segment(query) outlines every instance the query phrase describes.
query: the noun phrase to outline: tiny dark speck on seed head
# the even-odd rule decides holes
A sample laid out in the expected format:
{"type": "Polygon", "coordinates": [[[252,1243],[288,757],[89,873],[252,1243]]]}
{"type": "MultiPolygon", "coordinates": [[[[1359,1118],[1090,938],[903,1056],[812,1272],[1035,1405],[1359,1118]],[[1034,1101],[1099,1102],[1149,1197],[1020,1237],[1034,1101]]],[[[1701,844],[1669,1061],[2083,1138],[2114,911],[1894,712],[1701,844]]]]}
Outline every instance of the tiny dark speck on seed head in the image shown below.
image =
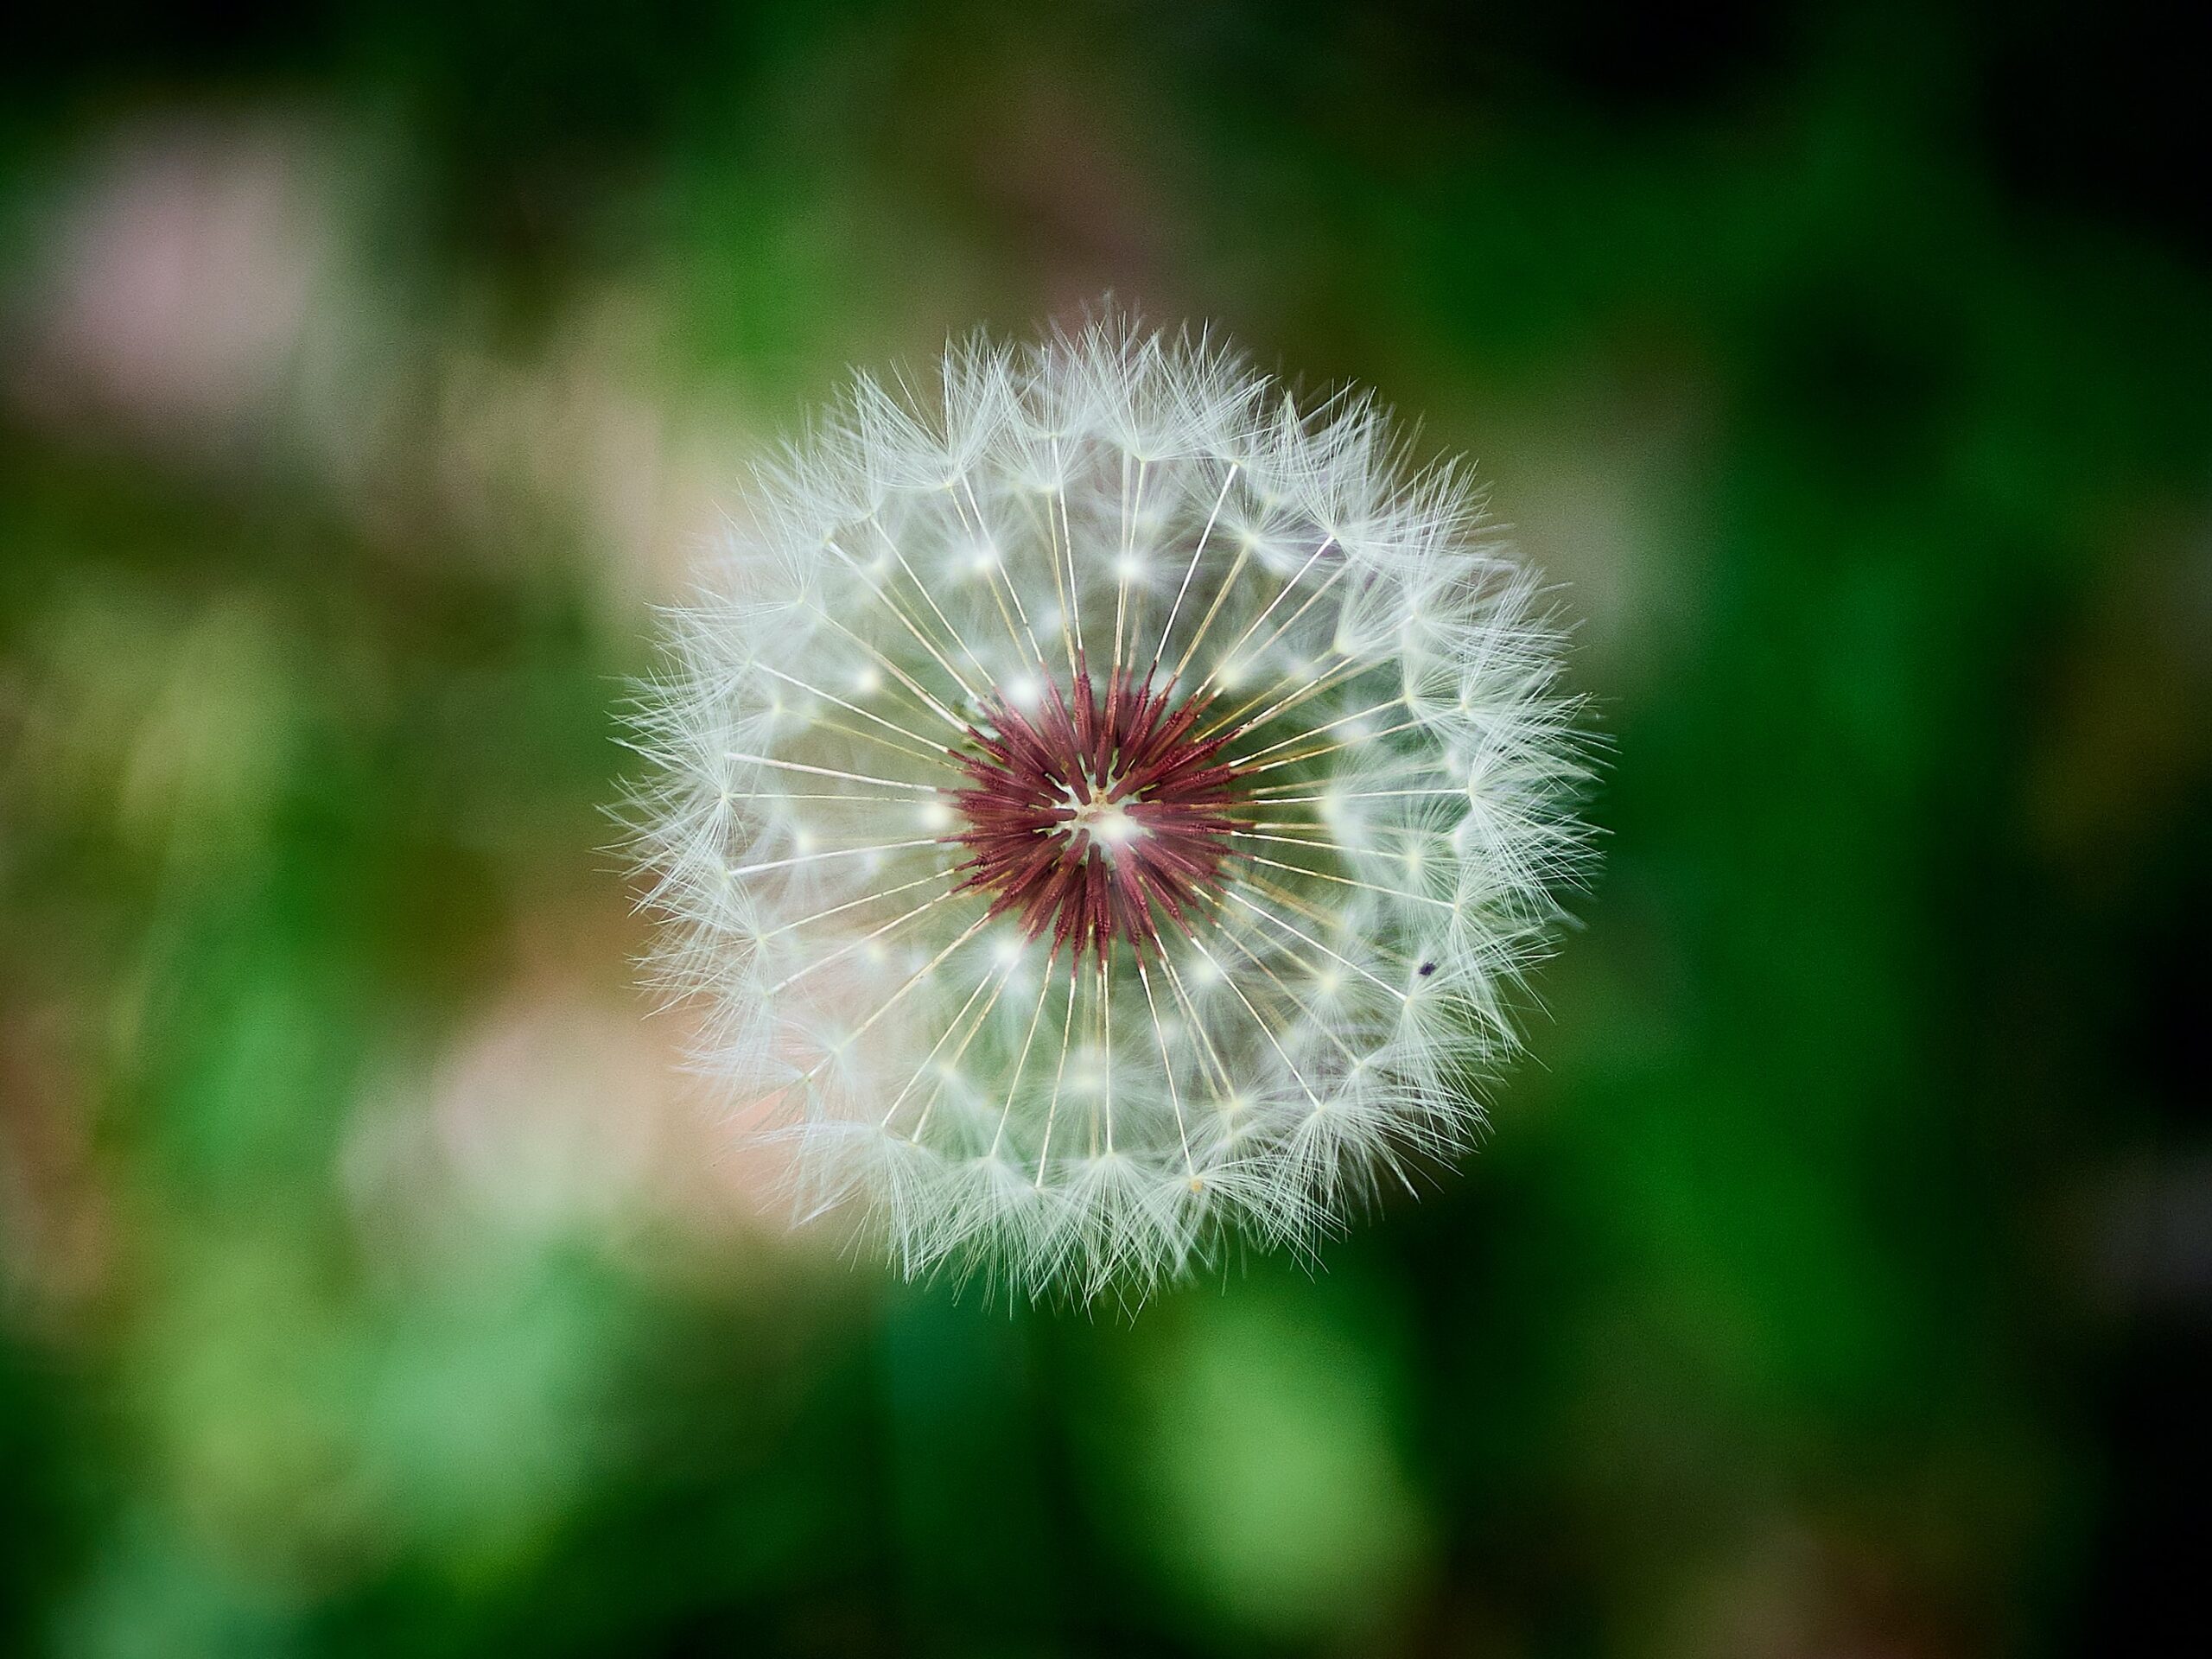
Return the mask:
{"type": "Polygon", "coordinates": [[[1427,976],[1434,973],[1437,964],[1433,961],[1427,961],[1421,964],[1418,971],[1421,976],[1427,976]]]}

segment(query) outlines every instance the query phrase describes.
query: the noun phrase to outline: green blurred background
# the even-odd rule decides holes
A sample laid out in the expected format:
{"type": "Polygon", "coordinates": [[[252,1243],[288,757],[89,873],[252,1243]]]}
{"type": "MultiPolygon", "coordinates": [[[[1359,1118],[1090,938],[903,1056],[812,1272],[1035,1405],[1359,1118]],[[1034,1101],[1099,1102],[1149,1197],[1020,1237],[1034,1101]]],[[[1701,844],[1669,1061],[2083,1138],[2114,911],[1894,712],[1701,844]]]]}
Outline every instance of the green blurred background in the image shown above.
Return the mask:
{"type": "Polygon", "coordinates": [[[2185,1652],[2204,1638],[2201,1524],[2211,1374],[2212,168],[2200,40],[2152,5],[1734,7],[1694,27],[1625,5],[1027,4],[264,4],[215,27],[163,5],[67,4],[11,27],[0,86],[0,1651],[78,1656],[1056,1653],[1920,1656],[2185,1652]],[[1032,1313],[893,1284],[783,1219],[629,983],[639,936],[603,811],[623,765],[614,707],[753,448],[787,429],[854,365],[916,360],[978,322],[1017,334],[1111,293],[1157,321],[1211,320],[1297,375],[1367,381],[1486,470],[1500,511],[1581,620],[1573,664],[1613,755],[1592,807],[1607,848],[1483,1154],[1419,1205],[1394,1201],[1311,1274],[1254,1258],[1128,1318],[1032,1313]]]}

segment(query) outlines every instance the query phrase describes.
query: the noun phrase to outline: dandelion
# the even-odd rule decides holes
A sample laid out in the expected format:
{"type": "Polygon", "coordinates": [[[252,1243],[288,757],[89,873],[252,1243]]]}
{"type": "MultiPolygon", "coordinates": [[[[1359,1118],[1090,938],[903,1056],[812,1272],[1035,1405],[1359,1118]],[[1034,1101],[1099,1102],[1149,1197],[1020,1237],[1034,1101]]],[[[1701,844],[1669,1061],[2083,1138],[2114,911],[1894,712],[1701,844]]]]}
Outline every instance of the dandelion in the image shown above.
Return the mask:
{"type": "Polygon", "coordinates": [[[1464,1149],[1482,1122],[1476,1084],[1513,1047],[1512,993],[1543,946],[1586,848],[1569,804],[1584,772],[1537,584],[1490,536],[1462,467],[1414,467],[1370,399],[1343,393],[1310,407],[1217,346],[1105,322],[1020,350],[981,342],[951,349],[926,397],[863,378],[818,429],[762,472],[754,526],[732,534],[714,591],[672,613],[672,669],[645,698],[638,742],[655,767],[635,802],[640,861],[664,925],[653,969],[705,1011],[702,1062],[788,1141],[806,1213],[854,1203],[910,1276],[951,1264],[1030,1291],[1140,1294],[1240,1237],[1306,1250],[1390,1182],[1464,1149]]]}

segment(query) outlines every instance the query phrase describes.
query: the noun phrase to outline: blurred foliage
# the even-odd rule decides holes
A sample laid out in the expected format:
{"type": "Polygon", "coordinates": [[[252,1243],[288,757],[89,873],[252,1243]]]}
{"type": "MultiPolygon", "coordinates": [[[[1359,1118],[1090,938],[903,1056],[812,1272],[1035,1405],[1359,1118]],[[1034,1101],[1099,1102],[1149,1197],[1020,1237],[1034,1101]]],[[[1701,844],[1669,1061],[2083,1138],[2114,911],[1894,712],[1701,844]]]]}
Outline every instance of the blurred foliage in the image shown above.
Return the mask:
{"type": "Polygon", "coordinates": [[[73,1655],[759,1652],[2171,1653],[2200,1625],[2187,1539],[2204,1471],[2212,820],[2212,156],[2183,26],[2152,8],[1738,8],[1696,31],[1625,7],[812,5],[465,8],[395,3],[248,10],[219,29],[156,5],[48,11],[0,79],[0,1649],[73,1655]],[[1484,1156],[1332,1250],[1320,1274],[1242,1259],[1132,1319],[1031,1312],[887,1282],[780,1222],[670,1069],[674,1041],[626,982],[637,937],[612,836],[621,687],[753,444],[789,426],[849,363],[908,359],[979,321],[1016,330],[1111,290],[1159,319],[1215,318],[1269,362],[1373,383],[1484,466],[1529,553],[1563,582],[1613,762],[1594,807],[1608,849],[1484,1156]]]}

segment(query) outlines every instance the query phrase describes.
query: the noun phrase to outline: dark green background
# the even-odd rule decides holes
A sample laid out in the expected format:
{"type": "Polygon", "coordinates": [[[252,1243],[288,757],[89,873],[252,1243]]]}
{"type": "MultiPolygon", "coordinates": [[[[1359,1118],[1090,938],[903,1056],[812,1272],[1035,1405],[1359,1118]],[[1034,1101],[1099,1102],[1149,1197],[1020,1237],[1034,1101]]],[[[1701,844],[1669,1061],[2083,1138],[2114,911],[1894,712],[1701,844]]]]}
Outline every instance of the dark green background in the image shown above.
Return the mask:
{"type": "Polygon", "coordinates": [[[2207,935],[2212,902],[2212,234],[2201,44],[2152,6],[1745,8],[1697,28],[1613,5],[682,5],[421,3],[250,10],[217,29],[161,7],[61,6],[10,31],[0,99],[0,1649],[71,1655],[1366,1653],[1824,1656],[2180,1653],[2204,1637],[2200,1573],[2212,1274],[2207,935]],[[1016,1311],[890,1282],[781,1223],[668,1065],[676,1034],[627,984],[639,934],[602,811],[621,769],[616,704],[745,460],[859,365],[916,360],[976,323],[1018,333],[1111,294],[1156,321],[1209,320],[1308,382],[1362,379],[1484,467],[1503,517],[1581,619],[1572,668],[1611,753],[1591,807],[1606,849],[1480,1157],[1330,1250],[1322,1273],[1245,1260],[1129,1319],[1016,1311]]]}

